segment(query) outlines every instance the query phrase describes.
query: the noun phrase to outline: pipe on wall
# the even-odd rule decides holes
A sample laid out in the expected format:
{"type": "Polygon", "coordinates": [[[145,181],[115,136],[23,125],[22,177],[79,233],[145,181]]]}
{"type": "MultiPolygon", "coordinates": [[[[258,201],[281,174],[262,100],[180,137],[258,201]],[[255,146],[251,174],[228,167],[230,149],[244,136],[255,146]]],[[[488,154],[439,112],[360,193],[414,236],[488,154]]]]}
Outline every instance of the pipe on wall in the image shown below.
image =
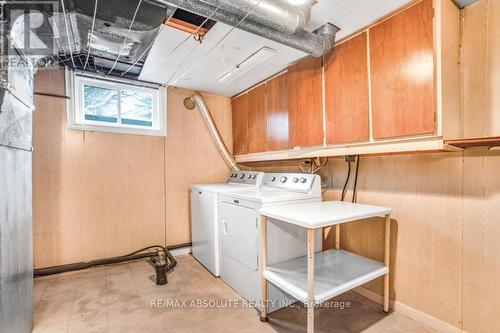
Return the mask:
{"type": "MultiPolygon", "coordinates": [[[[200,0],[157,0],[158,2],[179,8],[204,17],[209,17],[212,19],[276,42],[301,51],[313,56],[318,57],[322,56],[328,53],[334,45],[336,32],[341,29],[330,23],[329,22],[313,33],[309,32],[301,28],[292,33],[277,30],[257,22],[248,18],[244,19],[244,17],[216,7],[200,0]]],[[[272,20],[272,15],[268,17],[272,20]]]]}
{"type": "Polygon", "coordinates": [[[226,163],[232,171],[236,171],[240,170],[236,162],[224,143],[213,119],[204,101],[203,97],[200,94],[196,93],[191,96],[185,100],[184,105],[189,109],[194,109],[195,106],[197,106],[200,112],[214,142],[219,152],[223,158],[226,163]]]}

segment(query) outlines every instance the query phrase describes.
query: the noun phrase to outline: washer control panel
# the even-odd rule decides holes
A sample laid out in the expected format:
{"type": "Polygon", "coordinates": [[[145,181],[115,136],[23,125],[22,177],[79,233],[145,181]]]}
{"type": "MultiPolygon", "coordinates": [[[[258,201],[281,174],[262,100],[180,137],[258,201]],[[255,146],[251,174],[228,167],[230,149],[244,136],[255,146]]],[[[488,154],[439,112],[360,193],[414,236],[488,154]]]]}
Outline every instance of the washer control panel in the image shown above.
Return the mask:
{"type": "Polygon", "coordinates": [[[314,174],[298,173],[266,173],[263,180],[262,184],[263,186],[274,187],[296,191],[303,192],[309,192],[314,184],[316,182],[320,181],[319,176],[314,174]]]}
{"type": "Polygon", "coordinates": [[[261,185],[264,174],[263,172],[251,171],[234,171],[230,173],[230,174],[227,181],[228,183],[232,183],[252,185],[260,186],[261,185]]]}

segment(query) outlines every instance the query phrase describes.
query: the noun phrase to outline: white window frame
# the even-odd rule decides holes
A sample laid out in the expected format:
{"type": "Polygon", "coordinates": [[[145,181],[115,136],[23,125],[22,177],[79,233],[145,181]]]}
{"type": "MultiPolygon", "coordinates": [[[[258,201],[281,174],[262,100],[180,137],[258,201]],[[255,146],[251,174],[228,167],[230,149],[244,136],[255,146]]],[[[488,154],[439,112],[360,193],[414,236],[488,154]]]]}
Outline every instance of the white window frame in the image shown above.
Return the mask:
{"type": "Polygon", "coordinates": [[[156,136],[166,136],[167,121],[166,98],[166,88],[162,86],[143,82],[113,78],[102,77],[81,72],[66,70],[66,82],[67,96],[70,96],[67,107],[67,123],[69,129],[91,131],[115,133],[156,136]],[[120,114],[118,117],[118,123],[109,123],[96,121],[86,120],[84,112],[83,89],[85,84],[115,90],[118,94],[118,108],[120,104],[121,89],[144,92],[153,93],[153,108],[152,127],[136,125],[124,124],[120,124],[120,114]]]}

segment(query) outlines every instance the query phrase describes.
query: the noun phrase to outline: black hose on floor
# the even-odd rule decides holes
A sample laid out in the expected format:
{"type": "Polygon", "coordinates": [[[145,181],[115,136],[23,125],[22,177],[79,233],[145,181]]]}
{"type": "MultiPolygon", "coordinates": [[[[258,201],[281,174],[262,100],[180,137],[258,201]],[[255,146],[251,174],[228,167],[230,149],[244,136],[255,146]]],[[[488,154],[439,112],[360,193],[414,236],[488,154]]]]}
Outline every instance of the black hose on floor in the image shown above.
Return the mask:
{"type": "MultiPolygon", "coordinates": [[[[157,276],[157,284],[160,285],[167,283],[166,275],[172,271],[176,267],[177,263],[176,259],[173,257],[168,248],[160,245],[152,245],[123,256],[101,259],[90,261],[38,269],[34,269],[34,277],[38,277],[85,269],[99,266],[125,262],[145,258],[149,258],[149,262],[155,269],[157,276]],[[153,252],[143,252],[152,249],[158,249],[153,252]]],[[[172,249],[189,246],[192,244],[183,244],[169,248],[172,249]]]]}

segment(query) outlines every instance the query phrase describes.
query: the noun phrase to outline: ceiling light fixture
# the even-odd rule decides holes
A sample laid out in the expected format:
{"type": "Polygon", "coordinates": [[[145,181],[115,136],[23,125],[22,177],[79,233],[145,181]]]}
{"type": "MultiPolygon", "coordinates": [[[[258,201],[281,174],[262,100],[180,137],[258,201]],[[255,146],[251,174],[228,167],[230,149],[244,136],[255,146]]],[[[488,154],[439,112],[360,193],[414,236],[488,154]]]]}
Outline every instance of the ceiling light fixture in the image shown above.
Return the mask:
{"type": "Polygon", "coordinates": [[[247,58],[242,62],[233,68],[223,75],[218,79],[219,83],[226,83],[230,82],[246,73],[257,66],[273,56],[278,52],[276,50],[268,47],[264,47],[259,50],[247,58]]]}

